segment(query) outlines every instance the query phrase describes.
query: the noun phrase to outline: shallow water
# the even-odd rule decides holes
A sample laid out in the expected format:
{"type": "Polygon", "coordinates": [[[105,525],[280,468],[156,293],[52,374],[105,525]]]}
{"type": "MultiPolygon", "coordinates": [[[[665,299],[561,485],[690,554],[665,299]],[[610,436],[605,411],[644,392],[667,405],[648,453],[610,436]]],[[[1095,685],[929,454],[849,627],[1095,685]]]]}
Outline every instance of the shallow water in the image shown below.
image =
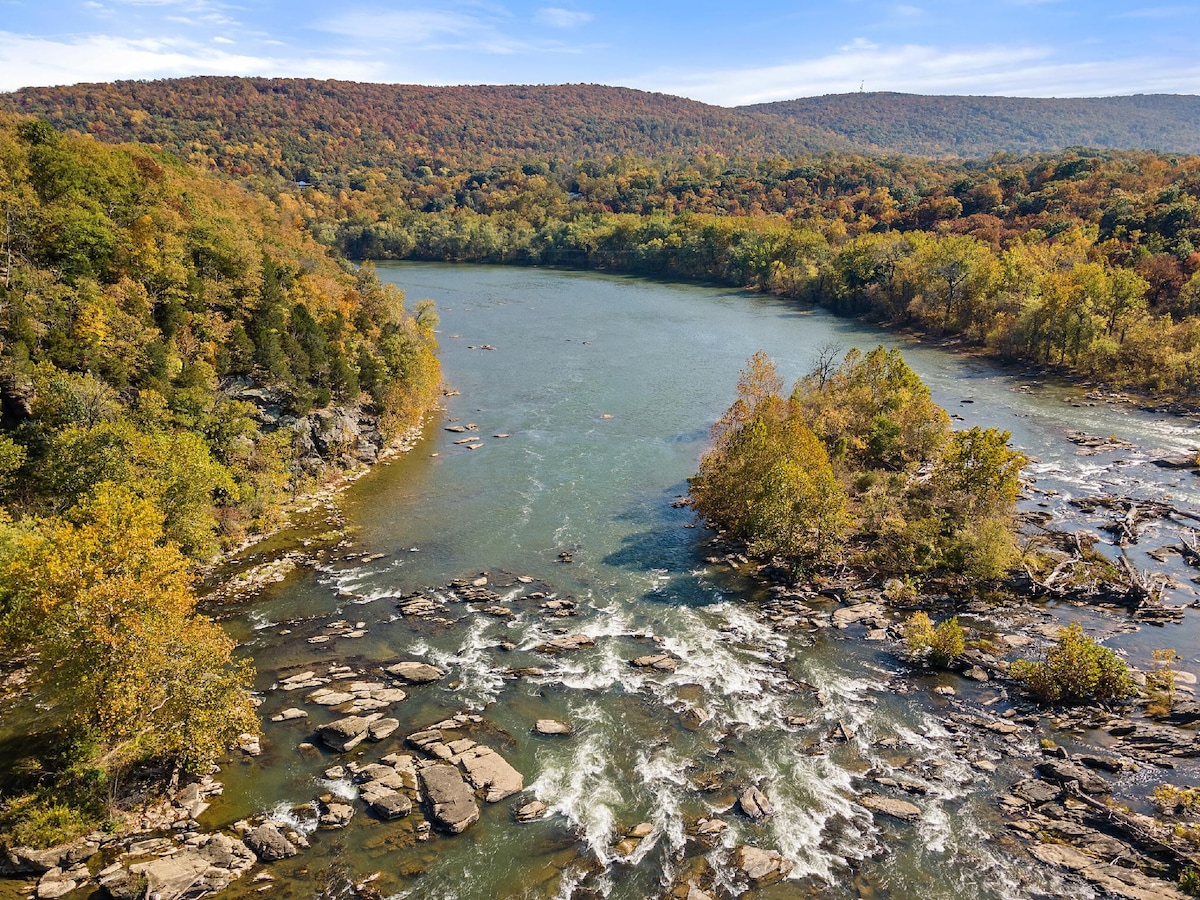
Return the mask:
{"type": "MultiPolygon", "coordinates": [[[[484,808],[482,821],[464,834],[406,847],[401,825],[376,821],[361,809],[345,831],[315,833],[311,851],[273,867],[275,897],[339,896],[338,884],[381,872],[375,884],[385,895],[426,898],[567,897],[577,883],[611,898],[657,897],[703,858],[726,893],[746,889],[728,861],[733,847],[746,843],[782,852],[795,866],[789,882],[755,892],[762,897],[1014,898],[1089,895],[1032,862],[999,824],[986,791],[993,777],[967,764],[936,713],[945,700],[908,687],[907,670],[886,646],[863,643],[850,632],[783,633],[770,628],[753,585],[705,564],[707,533],[686,509],[673,508],[706,445],[709,426],[731,401],[739,367],[758,348],[771,353],[788,382],[807,371],[821,346],[899,346],[942,404],[964,423],[1003,427],[1033,457],[1040,503],[1080,528],[1098,524],[1069,509],[1066,499],[1109,491],[1158,498],[1200,509],[1200,478],[1151,466],[1151,457],[1200,445],[1200,428],[1120,406],[1083,406],[1079,390],[1036,382],[825,313],[741,292],[587,274],[504,268],[381,263],[380,277],[439,304],[443,363],[448,384],[460,391],[414,450],[353,485],[341,503],[358,552],[387,554],[376,562],[338,562],[326,572],[299,572],[226,620],[257,661],[263,690],[278,673],[348,661],[361,669],[405,657],[429,660],[451,671],[442,683],[417,687],[392,712],[402,723],[395,740],[354,750],[365,762],[397,748],[402,735],[458,711],[481,712],[501,730],[486,740],[525,774],[526,791],[551,807],[544,820],[518,826],[506,801],[484,808]],[[462,603],[447,607],[455,626],[441,630],[397,617],[394,595],[482,572],[530,575],[578,603],[576,617],[555,620],[514,599],[515,618],[498,620],[462,603]],[[909,764],[926,793],[911,798],[925,813],[918,827],[873,818],[854,798],[867,769],[889,774],[909,764]],[[1082,457],[1064,435],[1070,428],[1128,439],[1140,449],[1082,457]],[[736,787],[762,786],[778,809],[764,824],[753,824],[732,809],[736,787]],[[557,628],[591,635],[596,647],[553,658],[533,650],[557,628]],[[713,850],[686,838],[685,827],[701,816],[720,816],[732,826],[713,850]],[[365,622],[367,637],[311,645],[304,641],[335,619],[365,622]],[[674,673],[630,668],[627,661],[659,648],[680,658],[674,673]],[[619,858],[614,844],[640,821],[656,827],[630,858],[619,858]],[[568,720],[577,732],[569,738],[536,737],[529,730],[538,717],[568,720]],[[469,451],[441,427],[451,421],[476,424],[482,448],[469,451]],[[499,674],[510,666],[541,666],[546,676],[513,680],[499,674]],[[711,717],[695,731],[682,727],[679,714],[692,706],[711,717]],[[845,744],[823,740],[839,722],[855,730],[845,744]],[[719,776],[724,788],[702,793],[694,784],[702,776],[719,776]]],[[[262,811],[306,803],[325,790],[353,791],[319,777],[338,757],[297,751],[313,725],[267,723],[264,756],[225,767],[226,794],[203,819],[213,827],[262,811]]],[[[1116,637],[1111,642],[1140,663],[1152,647],[1174,645],[1197,670],[1194,622],[1116,637]]],[[[1144,568],[1153,564],[1141,552],[1173,540],[1170,527],[1147,533],[1130,555],[1144,568]]],[[[268,692],[262,711],[268,715],[300,699],[268,692]]],[[[1121,622],[1093,611],[1083,619],[1104,634],[1121,622]]],[[[335,715],[309,706],[316,724],[335,715]]]]}

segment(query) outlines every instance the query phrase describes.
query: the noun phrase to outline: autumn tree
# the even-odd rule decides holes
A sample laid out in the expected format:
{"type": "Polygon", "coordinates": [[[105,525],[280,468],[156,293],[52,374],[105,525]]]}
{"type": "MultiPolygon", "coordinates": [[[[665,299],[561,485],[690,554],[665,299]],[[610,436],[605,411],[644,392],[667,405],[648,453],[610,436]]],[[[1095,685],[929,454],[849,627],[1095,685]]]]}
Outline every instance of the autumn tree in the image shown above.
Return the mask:
{"type": "Polygon", "coordinates": [[[32,658],[38,685],[53,717],[99,769],[112,773],[143,759],[172,761],[194,771],[205,771],[242,732],[258,730],[249,692],[251,668],[233,658],[233,642],[214,623],[196,613],[188,562],[175,545],[164,540],[162,516],[153,504],[123,487],[105,483],[67,517],[51,520],[10,540],[0,561],[0,631],[10,652],[38,650],[32,658]]]}

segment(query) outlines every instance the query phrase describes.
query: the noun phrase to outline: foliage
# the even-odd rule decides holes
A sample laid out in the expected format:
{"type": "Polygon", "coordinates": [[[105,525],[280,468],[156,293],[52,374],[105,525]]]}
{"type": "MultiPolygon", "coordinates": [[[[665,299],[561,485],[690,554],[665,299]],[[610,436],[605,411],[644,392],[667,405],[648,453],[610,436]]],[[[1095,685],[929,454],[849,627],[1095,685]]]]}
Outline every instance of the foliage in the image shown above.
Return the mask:
{"type": "Polygon", "coordinates": [[[936,570],[947,576],[1000,577],[1014,558],[1012,515],[1024,456],[1007,448],[1008,433],[977,429],[953,435],[946,412],[932,402],[928,389],[898,353],[880,348],[867,353],[851,350],[839,366],[822,362],[784,398],[781,380],[771,360],[761,352],[752,357],[741,376],[735,401],[714,427],[714,447],[701,458],[699,473],[689,482],[694,506],[702,516],[747,542],[753,553],[783,556],[798,565],[849,557],[890,575],[936,570]],[[959,492],[970,489],[974,495],[965,499],[959,492]]]}
{"type": "Polygon", "coordinates": [[[1174,705],[1176,693],[1176,671],[1174,667],[1175,662],[1180,659],[1175,650],[1170,648],[1152,650],[1152,668],[1146,675],[1145,691],[1149,701],[1146,708],[1148,714],[1154,716],[1164,716],[1170,713],[1174,705]]]}
{"type": "Polygon", "coordinates": [[[935,627],[927,613],[918,611],[912,614],[905,623],[904,628],[905,645],[910,656],[921,661],[927,661],[935,667],[944,668],[961,656],[965,648],[965,639],[964,632],[955,616],[941,622],[935,627]]]}
{"type": "Polygon", "coordinates": [[[0,624],[9,647],[37,647],[33,667],[57,713],[77,741],[93,741],[101,770],[112,770],[145,758],[164,758],[203,772],[240,733],[258,729],[248,691],[250,669],[232,658],[233,643],[215,624],[196,614],[187,560],[173,544],[164,542],[163,518],[154,505],[126,488],[105,482],[67,518],[49,521],[39,530],[22,535],[0,565],[0,624]]]}
{"type": "Polygon", "coordinates": [[[1124,700],[1136,695],[1137,690],[1124,661],[1111,650],[1100,645],[1085,635],[1079,623],[1073,623],[1061,631],[1058,640],[1047,652],[1043,660],[1017,660],[1010,669],[1010,676],[1037,697],[1048,702],[1076,703],[1097,700],[1103,702],[1124,700]]]}
{"type": "Polygon", "coordinates": [[[4,834],[4,842],[12,847],[46,848],[60,845],[94,830],[99,821],[100,812],[94,803],[65,802],[57,790],[24,794],[9,800],[0,807],[0,833],[4,834]]]}
{"type": "Polygon", "coordinates": [[[848,526],[845,494],[818,439],[777,393],[781,383],[765,353],[753,357],[739,384],[739,397],[717,427],[718,445],[702,459],[699,473],[691,482],[692,501],[700,514],[720,523],[748,543],[754,553],[778,554],[793,560],[822,560],[837,544],[848,526]]]}
{"type": "Polygon", "coordinates": [[[391,432],[409,426],[436,402],[440,381],[435,334],[436,314],[423,302],[410,314],[401,291],[383,284],[369,265],[352,277],[306,234],[293,209],[196,171],[147,147],[110,147],[89,139],[60,134],[43,122],[0,118],[0,264],[0,392],[5,418],[0,433],[0,503],[19,515],[57,515],[84,501],[104,480],[131,484],[166,513],[166,535],[196,560],[271,524],[299,473],[301,449],[279,413],[301,416],[332,403],[369,406],[391,432]]]}

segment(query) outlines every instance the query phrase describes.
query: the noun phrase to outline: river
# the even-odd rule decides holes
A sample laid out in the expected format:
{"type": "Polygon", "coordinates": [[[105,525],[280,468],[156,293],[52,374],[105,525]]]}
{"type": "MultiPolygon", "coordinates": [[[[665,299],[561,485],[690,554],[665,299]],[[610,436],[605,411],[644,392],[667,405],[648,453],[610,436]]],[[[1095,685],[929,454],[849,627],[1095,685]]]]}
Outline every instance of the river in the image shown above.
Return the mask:
{"type": "MultiPolygon", "coordinates": [[[[732,400],[738,370],[755,350],[767,350],[788,382],[807,372],[822,346],[898,346],[960,425],[1001,426],[1030,456],[1038,493],[1028,501],[1085,528],[1097,525],[1066,505],[1068,498],[1108,491],[1158,498],[1200,509],[1200,477],[1154,467],[1149,459],[1200,445],[1196,424],[1153,416],[1126,405],[1088,404],[1079,389],[1040,383],[828,313],[744,292],[580,273],[424,264],[380,264],[380,277],[438,305],[443,366],[449,387],[444,419],[430,423],[416,448],[353,485],[340,503],[355,553],[384,554],[369,562],[342,559],[321,571],[301,570],[225,619],[258,664],[266,717],[299,699],[269,691],[279,674],[347,662],[362,671],[401,659],[426,659],[450,671],[440,683],[417,686],[390,713],[402,721],[394,740],[357,748],[364,762],[401,747],[403,735],[462,710],[493,722],[487,741],[526,776],[523,797],[543,800],[550,813],[532,824],[512,821],[509,800],[485,806],[481,821],[463,834],[414,843],[410,824],[376,821],[361,808],[346,830],[311,834],[312,849],[272,868],[274,897],[344,896],[347,883],[380,872],[374,886],[385,896],[426,898],[567,897],[576,884],[613,899],[661,897],[684,874],[709,866],[719,894],[739,894],[747,886],[730,862],[731,849],[745,843],[779,852],[795,866],[787,882],[755,891],[754,897],[1026,898],[1092,895],[1028,858],[994,813],[990,788],[1005,781],[1007,758],[987,748],[969,751],[999,766],[995,775],[972,763],[938,716],[945,701],[928,690],[941,682],[1003,701],[994,687],[964,688],[953,675],[912,679],[893,647],[832,630],[788,632],[770,627],[754,584],[706,562],[708,533],[677,500],[706,446],[709,426],[732,400]],[[465,603],[447,606],[445,627],[407,619],[396,612],[396,595],[487,572],[517,613],[501,619],[465,603]],[[915,826],[874,817],[853,799],[867,770],[918,780],[922,821],[915,826]],[[527,575],[577,604],[575,616],[557,619],[518,599],[527,575]],[[753,783],[764,789],[777,810],[761,824],[731,810],[736,790],[753,783]],[[1126,439],[1137,449],[1085,455],[1065,437],[1069,429],[1126,439]],[[562,629],[592,636],[596,647],[553,657],[532,649],[562,629]],[[718,816],[731,826],[709,849],[685,833],[701,816],[718,816]],[[338,618],[364,624],[365,637],[307,643],[338,618]],[[675,672],[632,668],[629,659],[664,651],[678,660],[675,672]],[[614,848],[628,829],[645,821],[655,828],[628,858],[614,848]],[[569,722],[575,734],[551,738],[530,734],[542,717],[569,722]],[[698,728],[683,727],[680,714],[694,707],[710,717],[698,728]],[[504,678],[503,670],[526,665],[546,670],[540,677],[504,678]],[[444,425],[476,425],[477,450],[444,425]],[[845,743],[824,739],[840,723],[854,733],[845,743]]],[[[353,795],[351,784],[321,777],[338,756],[296,749],[332,714],[313,707],[311,722],[266,724],[263,756],[225,766],[226,793],[201,820],[213,828],[268,809],[283,813],[323,792],[353,795]]],[[[1194,623],[1122,634],[1122,619],[1064,608],[1059,617],[1079,617],[1137,663],[1158,645],[1178,647],[1190,672],[1198,669],[1194,623]]],[[[1163,525],[1133,548],[1136,563],[1163,569],[1142,553],[1173,539],[1163,525]]],[[[1180,590],[1169,601],[1181,604],[1194,598],[1180,590]]],[[[260,885],[233,888],[249,897],[260,885]]]]}

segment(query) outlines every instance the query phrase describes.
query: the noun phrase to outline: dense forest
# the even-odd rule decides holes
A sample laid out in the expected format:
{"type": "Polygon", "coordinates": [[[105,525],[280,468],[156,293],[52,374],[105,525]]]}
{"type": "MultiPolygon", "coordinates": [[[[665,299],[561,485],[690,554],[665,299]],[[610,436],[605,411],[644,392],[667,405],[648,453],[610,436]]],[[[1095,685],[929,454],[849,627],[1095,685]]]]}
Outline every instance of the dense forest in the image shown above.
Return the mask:
{"type": "Polygon", "coordinates": [[[780,116],[798,130],[811,129],[831,132],[851,141],[855,146],[924,157],[986,157],[997,151],[1029,153],[1079,147],[1114,149],[1149,149],[1193,153],[1200,152],[1200,97],[1185,95],[1142,95],[1094,98],[1031,98],[945,95],[931,96],[885,92],[867,92],[815,97],[755,105],[742,109],[780,116]]]}
{"type": "Polygon", "coordinates": [[[460,170],[516,161],[566,162],[624,156],[686,159],[711,155],[743,160],[838,151],[973,159],[999,152],[1059,151],[1072,147],[1200,152],[1200,99],[1173,95],[1085,99],[938,97],[881,93],[837,95],[730,109],[667,95],[599,85],[451,86],[387,85],[305,79],[197,77],[170,80],[33,88],[0,95],[0,108],[45,118],[57,127],[91,134],[102,140],[152,142],[183,157],[241,177],[266,173],[289,180],[352,189],[412,175],[419,168],[460,170]]]}
{"type": "Polygon", "coordinates": [[[596,85],[436,87],[290,79],[202,77],[170,80],[36,88],[0,95],[0,108],[40,116],[60,127],[89,133],[104,140],[149,142],[234,175],[269,173],[291,180],[353,188],[408,174],[422,166],[437,170],[521,159],[580,159],[622,155],[648,156],[717,153],[728,155],[767,155],[850,148],[850,143],[830,132],[795,127],[780,119],[661,94],[596,85]]]}
{"type": "Polygon", "coordinates": [[[196,610],[195,568],[219,550],[273,526],[287,500],[325,471],[373,458],[386,440],[416,421],[440,396],[433,309],[425,303],[408,312],[400,292],[382,285],[368,266],[354,274],[313,241],[286,197],[275,203],[147,147],[105,145],[86,137],[66,137],[41,120],[0,119],[0,629],[0,645],[27,680],[17,682],[42,710],[18,757],[7,758],[0,823],[17,843],[50,841],[97,826],[128,767],[151,759],[203,772],[240,733],[257,731],[246,666],[233,660],[231,639],[196,610]]]}

